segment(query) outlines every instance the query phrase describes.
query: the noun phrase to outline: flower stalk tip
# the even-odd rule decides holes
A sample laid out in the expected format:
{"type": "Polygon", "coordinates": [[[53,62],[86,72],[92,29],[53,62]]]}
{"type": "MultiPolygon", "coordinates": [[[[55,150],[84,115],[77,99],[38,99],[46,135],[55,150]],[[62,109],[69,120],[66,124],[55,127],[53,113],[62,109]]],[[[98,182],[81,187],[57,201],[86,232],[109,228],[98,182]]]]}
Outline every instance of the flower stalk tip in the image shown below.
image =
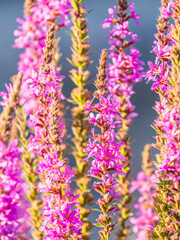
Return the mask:
{"type": "Polygon", "coordinates": [[[130,186],[130,180],[129,176],[131,172],[131,154],[130,143],[131,141],[128,132],[129,128],[132,123],[135,116],[137,116],[134,110],[135,108],[131,102],[131,97],[134,92],[133,87],[134,85],[142,80],[143,68],[144,63],[139,60],[140,54],[138,50],[133,46],[138,40],[138,36],[130,31],[129,26],[129,20],[134,19],[138,25],[139,24],[138,20],[139,16],[134,12],[134,4],[124,0],[118,0],[118,6],[113,8],[108,9],[109,15],[109,19],[105,19],[104,23],[101,27],[106,28],[111,28],[110,33],[108,37],[110,46],[109,53],[110,51],[109,57],[110,61],[107,68],[107,87],[109,91],[113,96],[116,102],[119,103],[118,108],[118,112],[122,119],[122,127],[118,129],[120,135],[116,136],[119,141],[125,142],[120,148],[120,153],[125,156],[126,162],[125,167],[124,165],[123,170],[126,176],[118,175],[118,181],[120,184],[118,189],[121,193],[122,197],[119,201],[118,205],[119,209],[119,215],[118,222],[120,227],[117,232],[118,239],[126,239],[130,230],[130,226],[127,225],[128,219],[131,214],[131,209],[130,205],[132,198],[129,190],[130,186]],[[126,13],[129,6],[130,8],[130,13],[126,13]],[[115,15],[116,12],[117,18],[115,15]]]}
{"type": "Polygon", "coordinates": [[[84,160],[87,154],[83,150],[87,145],[90,126],[86,116],[84,113],[85,103],[91,100],[90,92],[85,88],[87,80],[90,74],[87,68],[90,64],[89,53],[90,46],[87,40],[89,31],[87,26],[86,11],[86,6],[81,4],[84,0],[71,0],[72,9],[71,10],[71,18],[73,25],[71,28],[72,46],[72,58],[68,61],[72,64],[73,68],[70,72],[70,77],[76,86],[71,93],[71,101],[75,106],[71,109],[73,120],[72,126],[72,130],[74,137],[72,141],[74,145],[72,154],[75,158],[76,164],[75,171],[76,169],[76,183],[78,187],[76,193],[80,195],[78,201],[81,202],[80,207],[80,218],[83,223],[82,232],[82,236],[83,240],[89,240],[90,231],[93,226],[91,222],[88,218],[91,212],[89,205],[92,203],[93,197],[88,188],[90,183],[91,179],[88,175],[89,162],[84,160]]]}

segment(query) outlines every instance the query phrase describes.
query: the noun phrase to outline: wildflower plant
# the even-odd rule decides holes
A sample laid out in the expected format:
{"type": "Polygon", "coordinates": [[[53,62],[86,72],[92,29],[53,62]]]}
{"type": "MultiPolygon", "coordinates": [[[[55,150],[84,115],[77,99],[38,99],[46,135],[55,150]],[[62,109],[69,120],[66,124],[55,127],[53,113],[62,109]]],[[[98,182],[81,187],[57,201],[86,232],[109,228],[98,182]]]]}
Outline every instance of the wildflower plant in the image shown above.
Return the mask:
{"type": "Polygon", "coordinates": [[[71,97],[69,101],[75,106],[71,109],[72,119],[73,119],[72,126],[72,131],[74,136],[72,140],[73,142],[73,152],[72,152],[76,162],[76,181],[78,189],[75,191],[80,194],[79,201],[81,202],[80,209],[80,218],[83,223],[82,234],[83,232],[83,240],[89,240],[89,232],[92,227],[92,223],[88,219],[91,212],[90,208],[88,206],[92,203],[93,197],[88,188],[90,183],[91,179],[88,175],[89,162],[84,160],[86,153],[82,150],[87,146],[88,138],[87,136],[89,133],[90,128],[89,123],[86,118],[86,114],[83,113],[84,107],[86,102],[90,100],[90,94],[86,87],[86,83],[90,73],[87,69],[90,63],[89,52],[90,46],[87,40],[89,31],[87,26],[86,11],[86,6],[81,4],[84,2],[81,0],[71,0],[72,9],[71,10],[71,15],[72,25],[70,34],[72,41],[72,53],[71,58],[73,59],[68,59],[74,69],[70,69],[70,77],[76,87],[71,91],[71,97]]]}
{"type": "Polygon", "coordinates": [[[120,148],[120,152],[125,157],[126,163],[123,168],[123,172],[127,173],[123,176],[119,174],[117,177],[120,184],[118,190],[121,192],[122,196],[118,203],[119,211],[119,216],[118,223],[120,227],[117,233],[118,239],[126,239],[130,229],[127,223],[129,217],[131,213],[130,205],[131,201],[130,186],[131,160],[132,152],[131,154],[130,144],[131,140],[128,134],[129,128],[137,114],[134,110],[135,108],[131,101],[131,97],[134,93],[133,88],[134,84],[140,82],[142,79],[143,62],[139,60],[140,55],[139,50],[134,47],[134,45],[138,40],[138,36],[130,31],[129,27],[129,23],[131,19],[135,20],[138,25],[140,24],[139,20],[139,15],[135,14],[134,7],[134,3],[129,3],[126,1],[119,0],[117,7],[111,8],[108,10],[109,14],[109,19],[105,19],[102,28],[111,28],[108,37],[110,46],[109,53],[109,57],[110,61],[108,65],[107,72],[108,77],[107,86],[115,101],[119,103],[118,108],[118,112],[122,119],[122,127],[118,128],[119,134],[116,138],[125,143],[120,148]],[[130,9],[130,13],[127,12],[128,6],[130,9]]]}
{"type": "Polygon", "coordinates": [[[154,210],[154,204],[155,202],[153,196],[155,193],[154,181],[156,180],[156,175],[154,174],[154,170],[150,153],[151,147],[149,144],[146,144],[142,153],[142,171],[138,172],[137,179],[131,182],[131,185],[130,192],[135,192],[133,191],[138,190],[140,194],[140,196],[138,200],[138,203],[135,203],[134,208],[137,209],[136,213],[137,217],[132,217],[131,216],[130,221],[133,225],[133,232],[136,233],[136,239],[139,240],[144,239],[151,240],[152,238],[152,231],[156,223],[158,222],[159,218],[154,210]]]}
{"type": "Polygon", "coordinates": [[[55,25],[51,25],[48,34],[47,39],[51,39],[51,53],[46,56],[47,48],[49,49],[49,42],[47,42],[47,46],[44,50],[44,56],[43,61],[38,72],[33,74],[33,78],[29,80],[30,87],[33,88],[32,92],[35,100],[39,103],[36,111],[34,123],[35,125],[35,135],[31,140],[33,150],[38,153],[41,158],[39,163],[39,167],[37,171],[41,175],[41,181],[39,185],[40,189],[39,191],[43,193],[49,193],[48,195],[44,195],[44,207],[41,209],[44,211],[42,215],[44,217],[41,229],[45,234],[44,239],[64,239],[69,238],[70,234],[73,238],[81,234],[81,223],[79,219],[79,209],[72,210],[71,207],[76,205],[76,200],[78,197],[70,188],[71,178],[74,177],[75,171],[70,168],[67,158],[62,159],[62,151],[64,128],[65,127],[58,113],[59,111],[59,101],[65,97],[62,95],[60,83],[64,76],[58,76],[58,67],[56,71],[51,68],[53,53],[54,38],[56,33],[56,29],[55,25]]]}
{"type": "Polygon", "coordinates": [[[101,197],[97,201],[101,213],[96,221],[99,223],[95,224],[102,229],[99,231],[100,239],[104,240],[109,239],[111,232],[114,230],[115,224],[112,213],[115,213],[118,209],[114,202],[120,197],[120,192],[115,192],[119,184],[117,183],[116,178],[117,174],[125,175],[123,171],[121,170],[124,164],[120,164],[120,162],[124,162],[124,157],[120,153],[120,147],[123,143],[116,140],[116,135],[115,128],[121,127],[121,118],[117,110],[119,103],[117,103],[113,100],[113,96],[109,94],[106,85],[106,71],[107,51],[103,50],[100,61],[100,66],[98,70],[97,81],[96,79],[95,85],[97,89],[94,93],[94,98],[97,98],[98,102],[99,103],[93,104],[93,99],[90,103],[86,103],[85,111],[90,111],[89,122],[95,126],[92,129],[92,135],[87,146],[88,147],[83,150],[88,153],[87,160],[93,158],[91,166],[89,171],[91,176],[97,179],[93,184],[94,190],[100,193],[101,197]],[[100,133],[95,129],[100,128],[100,133]]]}
{"type": "Polygon", "coordinates": [[[153,230],[153,238],[174,239],[178,239],[180,233],[179,222],[179,163],[180,158],[179,143],[179,94],[178,96],[179,88],[179,54],[178,56],[179,48],[179,14],[180,6],[178,1],[162,1],[162,6],[160,10],[161,14],[158,20],[156,39],[157,39],[154,43],[153,52],[157,55],[155,64],[149,63],[150,69],[147,74],[148,80],[153,81],[152,89],[159,94],[159,101],[156,102],[155,109],[158,113],[158,117],[154,123],[154,127],[158,134],[156,137],[156,142],[155,146],[160,152],[157,156],[156,168],[157,166],[156,174],[158,178],[155,197],[155,210],[159,217],[159,222],[153,230]],[[170,19],[174,19],[174,25],[169,23],[170,19]]]}
{"type": "Polygon", "coordinates": [[[139,15],[135,13],[135,4],[126,0],[117,0],[117,5],[108,9],[109,16],[100,27],[110,29],[108,37],[109,50],[103,49],[99,62],[98,73],[94,82],[95,90],[92,94],[87,85],[92,82],[90,68],[90,48],[88,22],[88,6],[85,0],[25,0],[23,19],[18,19],[19,27],[14,33],[16,40],[13,48],[23,48],[18,65],[18,74],[11,79],[12,83],[6,86],[7,92],[0,92],[2,111],[0,115],[0,240],[90,240],[95,238],[93,234],[99,227],[99,240],[120,239],[130,239],[133,232],[137,240],[176,240],[180,238],[180,56],[180,2],[176,0],[161,0],[160,14],[158,21],[156,38],[152,51],[156,56],[155,63],[149,62],[149,70],[144,74],[143,63],[140,59],[141,54],[135,46],[139,39],[137,35],[131,31],[130,20],[134,20],[140,26],[139,15]],[[131,138],[129,134],[129,129],[137,115],[135,107],[131,101],[135,84],[142,81],[143,76],[153,83],[151,89],[158,94],[159,98],[154,107],[157,113],[153,126],[157,133],[155,137],[156,143],[151,145],[159,150],[154,162],[150,155],[150,145],[146,145],[143,154],[142,170],[138,173],[136,181],[131,179],[133,155],[131,148],[131,138]],[[68,76],[61,75],[59,41],[56,36],[64,28],[72,39],[71,57],[67,56],[69,63],[69,76],[75,87],[65,97],[63,85],[68,76]],[[138,201],[134,206],[135,212],[133,217],[132,194],[137,189],[140,194],[138,201]],[[66,106],[70,107],[71,121],[65,113],[66,106]],[[66,141],[72,136],[71,143],[66,141]]]}

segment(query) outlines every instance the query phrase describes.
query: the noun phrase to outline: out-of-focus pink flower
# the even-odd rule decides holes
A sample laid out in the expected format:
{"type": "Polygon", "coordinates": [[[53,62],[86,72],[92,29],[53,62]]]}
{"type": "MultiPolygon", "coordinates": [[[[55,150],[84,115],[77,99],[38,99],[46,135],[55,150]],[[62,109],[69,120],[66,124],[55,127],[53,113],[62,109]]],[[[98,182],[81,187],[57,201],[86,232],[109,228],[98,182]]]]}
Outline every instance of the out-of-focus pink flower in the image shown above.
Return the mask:
{"type": "Polygon", "coordinates": [[[17,147],[18,141],[17,139],[13,140],[8,147],[1,141],[0,142],[0,193],[1,191],[0,198],[0,235],[2,239],[18,240],[17,236],[26,233],[28,229],[28,225],[25,219],[28,218],[27,208],[28,208],[27,202],[25,200],[25,194],[22,187],[24,182],[21,177],[21,173],[20,164],[21,166],[20,153],[23,151],[17,147]]]}
{"type": "Polygon", "coordinates": [[[170,10],[171,7],[173,9],[175,7],[175,3],[172,1],[170,1],[167,5],[166,7],[162,7],[161,10],[161,14],[160,19],[165,18],[170,18],[172,15],[173,14],[170,10]]]}
{"type": "Polygon", "coordinates": [[[135,13],[134,6],[136,4],[133,3],[131,3],[129,4],[130,8],[131,14],[134,19],[139,26],[140,24],[140,22],[136,19],[139,19],[139,15],[135,13]]]}
{"type": "Polygon", "coordinates": [[[150,175],[152,176],[148,176],[142,171],[140,171],[137,176],[137,180],[133,181],[132,180],[130,191],[133,192],[137,189],[141,195],[140,196],[137,203],[134,206],[137,211],[136,213],[137,217],[132,217],[131,216],[130,221],[133,225],[133,232],[137,234],[136,239],[139,240],[146,239],[147,237],[147,233],[150,233],[154,227],[154,223],[158,221],[160,219],[159,218],[153,210],[155,201],[152,196],[155,191],[153,188],[154,184],[155,174],[150,175]]]}
{"type": "Polygon", "coordinates": [[[110,24],[116,23],[116,18],[115,20],[114,15],[116,10],[116,6],[115,5],[113,9],[111,8],[108,9],[109,17],[109,19],[105,19],[104,23],[102,24],[102,28],[104,28],[105,29],[110,27],[112,25],[110,24]]]}

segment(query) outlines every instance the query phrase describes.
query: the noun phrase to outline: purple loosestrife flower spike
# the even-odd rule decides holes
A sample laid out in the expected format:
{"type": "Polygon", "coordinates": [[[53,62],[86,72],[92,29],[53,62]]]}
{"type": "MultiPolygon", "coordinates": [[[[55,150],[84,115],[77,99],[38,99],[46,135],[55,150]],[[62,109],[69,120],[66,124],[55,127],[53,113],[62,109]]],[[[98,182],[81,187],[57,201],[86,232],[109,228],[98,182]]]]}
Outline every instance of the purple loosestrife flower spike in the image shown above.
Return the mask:
{"type": "MultiPolygon", "coordinates": [[[[43,233],[39,229],[42,222],[41,211],[40,211],[42,203],[38,191],[37,193],[38,176],[35,171],[37,168],[38,156],[31,152],[28,146],[30,139],[28,138],[30,130],[25,128],[31,127],[31,120],[28,115],[32,113],[39,103],[33,100],[30,89],[28,86],[28,80],[31,76],[32,70],[36,71],[39,66],[45,45],[46,34],[48,26],[52,22],[56,22],[58,30],[69,24],[68,15],[69,15],[68,10],[70,7],[70,3],[66,0],[55,0],[51,1],[43,0],[26,0],[24,6],[24,20],[18,18],[18,22],[22,25],[14,33],[17,38],[14,47],[19,48],[25,48],[24,52],[20,56],[20,60],[18,66],[23,72],[23,85],[21,93],[21,98],[20,105],[16,112],[18,120],[19,137],[21,146],[24,150],[22,154],[23,168],[25,180],[28,182],[29,187],[27,191],[27,197],[31,204],[29,209],[31,220],[31,233],[34,239],[38,240],[43,238],[43,233]]],[[[53,67],[54,69],[59,59],[59,55],[57,49],[57,44],[53,44],[53,48],[55,48],[56,53],[52,56],[53,60],[53,67]]],[[[53,52],[50,45],[45,57],[49,59],[48,53],[53,52]]],[[[50,39],[46,40],[51,43],[50,39]]]]}
{"type": "Polygon", "coordinates": [[[129,176],[131,171],[131,160],[130,137],[128,134],[128,130],[133,121],[134,117],[138,115],[134,111],[135,107],[131,102],[131,97],[134,93],[133,88],[134,85],[142,80],[142,72],[144,63],[139,60],[140,54],[138,50],[133,46],[138,40],[138,36],[132,33],[129,29],[129,20],[134,19],[138,25],[139,24],[138,20],[139,16],[135,14],[134,7],[134,3],[129,3],[125,0],[118,0],[118,5],[108,9],[109,15],[109,19],[105,19],[104,24],[101,26],[104,28],[111,28],[108,38],[109,38],[110,49],[109,50],[109,57],[110,61],[108,65],[107,71],[108,77],[107,86],[115,101],[119,103],[118,107],[118,111],[122,119],[122,128],[119,128],[119,134],[118,139],[125,143],[120,147],[120,151],[123,156],[125,156],[126,162],[123,171],[127,174],[124,176],[118,175],[118,181],[120,184],[118,191],[121,191],[122,197],[118,204],[119,210],[119,215],[118,222],[120,227],[116,235],[117,235],[118,239],[126,239],[129,232],[130,226],[127,225],[127,221],[131,213],[130,203],[131,201],[131,195],[129,190],[130,184],[130,180],[129,176]],[[130,13],[125,12],[130,6],[130,13]]]}
{"type": "MultiPolygon", "coordinates": [[[[53,45],[47,57],[47,51],[49,44],[46,40],[47,47],[44,50],[43,61],[38,72],[34,72],[32,78],[28,81],[32,91],[34,99],[39,103],[35,111],[36,113],[34,117],[35,131],[35,135],[32,139],[31,143],[31,147],[40,157],[39,168],[37,171],[41,177],[41,181],[39,185],[39,191],[43,193],[44,199],[44,207],[42,208],[43,214],[43,221],[41,229],[45,234],[43,239],[47,240],[50,239],[54,240],[57,239],[61,240],[68,239],[81,239],[81,231],[82,223],[80,220],[80,209],[76,208],[78,196],[70,188],[71,180],[75,174],[75,170],[71,170],[71,168],[68,164],[68,159],[62,159],[63,149],[64,125],[61,118],[59,116],[59,101],[64,98],[64,97],[61,91],[61,82],[64,77],[58,75],[58,68],[55,70],[52,69],[53,51],[53,45]]],[[[47,39],[52,39],[52,46],[54,43],[53,39],[49,36],[55,36],[56,29],[55,25],[51,25],[48,33],[47,39]]]]}
{"type": "Polygon", "coordinates": [[[116,140],[116,136],[115,129],[121,127],[121,118],[117,110],[119,103],[115,103],[113,96],[108,93],[106,85],[106,72],[107,50],[103,50],[100,61],[100,66],[98,70],[97,81],[94,83],[97,89],[94,94],[94,97],[99,101],[95,104],[92,99],[92,101],[86,104],[85,112],[90,112],[89,118],[89,122],[93,125],[91,138],[90,136],[88,146],[83,150],[88,153],[87,160],[93,159],[92,160],[91,166],[89,171],[90,175],[96,179],[93,184],[93,188],[96,192],[100,193],[101,197],[96,202],[99,206],[101,214],[99,216],[97,220],[98,223],[96,225],[102,229],[99,232],[100,238],[98,239],[108,240],[112,231],[113,231],[116,224],[113,220],[113,216],[117,212],[118,208],[115,204],[117,200],[120,196],[120,192],[116,191],[119,185],[116,180],[117,173],[123,175],[122,168],[124,164],[120,164],[120,162],[124,162],[124,157],[120,153],[120,148],[123,143],[116,140]]]}
{"type": "MultiPolygon", "coordinates": [[[[9,89],[9,91],[6,95],[6,99],[3,103],[4,107],[2,112],[0,115],[0,125],[1,129],[0,138],[0,236],[2,240],[8,239],[10,240],[25,239],[29,238],[27,232],[29,226],[28,225],[27,220],[29,216],[26,210],[27,206],[27,202],[25,201],[24,182],[21,177],[22,173],[20,166],[22,162],[21,163],[20,155],[22,151],[18,146],[18,140],[16,139],[10,142],[11,138],[10,133],[11,124],[14,114],[14,108],[18,105],[19,101],[20,89],[22,81],[22,72],[12,78],[13,85],[9,89]]],[[[5,95],[4,93],[1,93],[1,97],[5,95]]]]}
{"type": "Polygon", "coordinates": [[[136,180],[131,182],[131,186],[130,191],[133,192],[138,189],[140,196],[138,200],[138,203],[135,203],[134,208],[138,210],[137,211],[136,213],[137,217],[132,217],[131,216],[130,221],[133,225],[133,232],[137,234],[136,237],[137,240],[141,240],[144,239],[148,240],[152,240],[152,230],[154,227],[155,223],[157,223],[159,219],[157,215],[154,211],[154,204],[155,202],[153,198],[153,194],[155,193],[154,184],[155,186],[154,181],[156,178],[153,167],[152,166],[152,160],[150,154],[150,148],[151,148],[149,144],[145,144],[144,150],[142,154],[142,167],[143,171],[140,171],[137,176],[136,180]]]}
{"type": "Polygon", "coordinates": [[[157,39],[154,43],[153,51],[157,56],[154,64],[149,62],[150,69],[147,73],[148,81],[153,81],[152,90],[158,93],[159,97],[159,101],[156,102],[155,106],[158,116],[154,123],[154,128],[157,132],[155,147],[159,150],[159,154],[157,154],[157,160],[155,164],[157,168],[156,173],[158,180],[156,181],[157,187],[156,193],[154,196],[155,202],[155,210],[159,218],[159,222],[155,227],[153,234],[153,239],[179,239],[180,235],[179,219],[180,219],[180,170],[180,107],[179,103],[180,99],[179,96],[180,57],[180,50],[179,46],[180,38],[180,25],[179,21],[180,9],[180,5],[179,1],[169,1],[161,0],[162,6],[160,9],[161,14],[158,20],[156,39],[157,39]],[[173,24],[168,23],[171,20],[173,24]]]}
{"type": "Polygon", "coordinates": [[[89,162],[83,159],[88,155],[82,150],[87,146],[88,138],[90,127],[89,123],[86,118],[86,114],[83,114],[85,102],[90,101],[90,95],[89,90],[85,89],[86,83],[90,73],[87,69],[90,62],[89,55],[89,50],[90,46],[87,40],[89,31],[87,27],[86,10],[86,6],[82,5],[83,0],[70,0],[72,6],[71,13],[71,19],[73,24],[71,28],[72,33],[69,34],[72,36],[72,60],[69,60],[73,67],[73,68],[70,72],[70,77],[76,86],[71,93],[71,101],[75,106],[71,109],[73,121],[72,124],[72,131],[74,136],[72,140],[74,144],[72,154],[74,156],[76,163],[76,183],[78,188],[76,193],[81,195],[77,201],[81,202],[80,209],[80,218],[83,222],[82,235],[83,240],[89,240],[90,231],[92,227],[92,223],[88,219],[91,212],[88,206],[92,202],[93,198],[92,195],[88,189],[89,183],[91,179],[87,172],[89,167],[89,162]]]}

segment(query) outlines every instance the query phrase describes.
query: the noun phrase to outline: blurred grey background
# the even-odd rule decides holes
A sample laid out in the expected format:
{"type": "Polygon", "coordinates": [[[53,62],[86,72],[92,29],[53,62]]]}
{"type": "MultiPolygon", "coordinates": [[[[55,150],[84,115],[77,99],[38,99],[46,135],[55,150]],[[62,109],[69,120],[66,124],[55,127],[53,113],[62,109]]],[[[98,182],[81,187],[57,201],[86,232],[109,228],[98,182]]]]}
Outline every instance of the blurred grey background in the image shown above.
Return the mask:
{"type": "MultiPolygon", "coordinates": [[[[152,93],[150,89],[151,87],[151,83],[147,84],[145,80],[143,82],[138,84],[135,87],[136,94],[131,98],[135,106],[136,104],[136,111],[138,115],[130,129],[130,134],[134,141],[132,144],[133,158],[132,160],[133,164],[133,170],[132,177],[136,177],[137,172],[141,169],[141,153],[145,144],[154,142],[153,136],[156,134],[150,126],[155,118],[156,116],[155,112],[152,108],[154,105],[157,98],[156,94],[152,93]]],[[[17,63],[19,59],[19,53],[23,50],[11,49],[14,42],[13,32],[17,27],[16,18],[18,17],[22,18],[23,14],[23,0],[0,0],[0,91],[5,90],[4,83],[9,81],[11,76],[17,73],[17,63]]],[[[154,55],[151,53],[153,41],[155,40],[154,35],[156,31],[157,18],[159,14],[158,8],[160,5],[160,0],[135,0],[135,10],[140,16],[141,26],[137,26],[134,21],[130,21],[130,27],[134,33],[138,34],[141,40],[135,45],[139,49],[142,55],[141,60],[145,61],[145,71],[148,71],[147,61],[154,61],[154,55]]],[[[90,36],[91,52],[94,53],[90,56],[94,63],[90,66],[91,78],[95,78],[97,72],[96,68],[98,65],[100,53],[103,48],[108,48],[107,38],[108,30],[103,30],[100,25],[108,15],[107,8],[112,7],[116,4],[116,0],[85,0],[84,2],[87,6],[87,10],[94,9],[88,16],[88,23],[90,31],[90,36]]],[[[60,44],[61,52],[63,55],[60,62],[63,65],[62,74],[68,77],[68,72],[71,67],[69,63],[66,61],[66,57],[70,58],[71,54],[70,48],[71,44],[70,36],[63,32],[60,35],[61,39],[60,44]]],[[[70,90],[73,86],[70,79],[67,77],[64,82],[64,92],[67,97],[69,96],[70,90]]],[[[96,240],[96,235],[92,238],[96,240]]],[[[154,155],[155,150],[151,151],[154,155]]],[[[132,235],[132,239],[136,239],[132,235]]]]}

